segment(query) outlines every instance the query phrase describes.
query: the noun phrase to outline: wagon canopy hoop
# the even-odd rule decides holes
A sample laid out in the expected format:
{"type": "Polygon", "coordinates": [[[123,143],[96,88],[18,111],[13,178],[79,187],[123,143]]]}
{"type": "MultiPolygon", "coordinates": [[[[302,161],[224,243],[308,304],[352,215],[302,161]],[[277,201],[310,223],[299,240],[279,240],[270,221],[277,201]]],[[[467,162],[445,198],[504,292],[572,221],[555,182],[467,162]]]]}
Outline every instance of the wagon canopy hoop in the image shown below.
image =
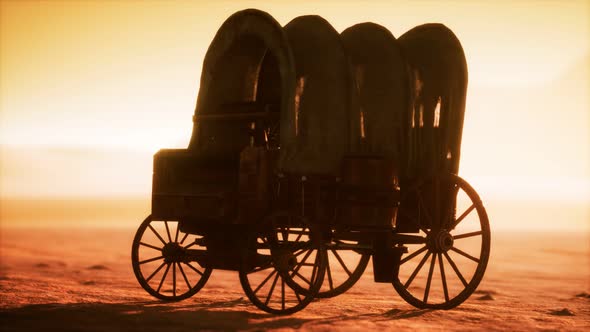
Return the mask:
{"type": "MultiPolygon", "coordinates": [[[[265,133],[271,145],[278,146],[283,139],[279,139],[278,122],[286,131],[294,123],[285,117],[293,111],[295,87],[295,66],[290,46],[282,27],[272,16],[265,12],[254,9],[247,9],[235,13],[226,20],[219,29],[210,45],[204,58],[199,91],[195,110],[193,131],[189,145],[189,150],[196,150],[202,155],[225,156],[238,153],[248,142],[249,128],[236,121],[228,123],[221,120],[231,117],[255,117],[276,120],[269,123],[260,123],[259,127],[266,126],[265,133]],[[228,131],[232,132],[231,137],[226,137],[228,131]]],[[[245,123],[250,124],[246,118],[245,123]]]]}

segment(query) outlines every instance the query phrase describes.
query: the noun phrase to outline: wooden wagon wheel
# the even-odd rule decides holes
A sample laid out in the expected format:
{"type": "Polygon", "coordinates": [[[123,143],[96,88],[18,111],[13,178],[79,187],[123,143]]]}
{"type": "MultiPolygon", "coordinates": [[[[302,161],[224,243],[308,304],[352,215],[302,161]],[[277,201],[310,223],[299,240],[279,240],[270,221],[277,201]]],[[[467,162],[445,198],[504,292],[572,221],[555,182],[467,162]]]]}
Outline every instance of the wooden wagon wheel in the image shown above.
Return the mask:
{"type": "Polygon", "coordinates": [[[490,253],[490,231],[488,217],[480,198],[472,187],[458,176],[449,174],[435,177],[406,190],[402,197],[402,205],[409,201],[416,202],[416,208],[411,217],[405,216],[407,220],[412,220],[420,229],[420,241],[412,241],[414,244],[405,244],[409,249],[408,254],[401,258],[399,276],[392,284],[402,298],[412,305],[419,308],[448,309],[455,307],[465,301],[476,289],[483,277],[490,253]]]}
{"type": "MultiPolygon", "coordinates": [[[[336,296],[343,293],[352,287],[362,275],[367,266],[371,256],[371,254],[358,249],[358,241],[333,238],[329,242],[322,245],[321,249],[325,258],[326,273],[321,286],[315,297],[320,298],[328,298],[336,296]]],[[[286,240],[291,241],[305,240],[310,238],[310,229],[307,227],[299,227],[281,226],[277,228],[277,236],[280,243],[286,240]]],[[[300,294],[306,294],[309,290],[309,283],[307,279],[303,278],[292,272],[293,276],[287,280],[290,286],[300,294]]],[[[308,264],[310,250],[298,252],[299,260],[299,264],[308,264]]],[[[325,236],[322,241],[326,242],[325,236]]]]}
{"type": "Polygon", "coordinates": [[[256,242],[256,252],[267,260],[252,270],[240,271],[239,275],[242,288],[252,303],[262,310],[275,314],[291,314],[304,308],[313,300],[322,284],[326,267],[324,252],[321,248],[321,242],[302,227],[293,228],[287,233],[284,227],[273,226],[270,230],[258,234],[256,242]]]}
{"type": "Polygon", "coordinates": [[[174,301],[186,299],[197,293],[206,283],[212,271],[210,268],[203,268],[194,262],[191,262],[186,252],[189,248],[194,249],[199,246],[199,236],[181,232],[176,221],[153,221],[150,214],[141,224],[135,236],[132,247],[132,264],[135,276],[142,287],[151,295],[161,300],[174,301]]]}
{"type": "Polygon", "coordinates": [[[317,296],[319,298],[330,298],[342,294],[352,287],[360,278],[365,270],[371,257],[370,253],[359,250],[351,249],[358,246],[360,242],[353,240],[345,240],[336,238],[326,245],[325,251],[326,261],[326,276],[323,284],[317,296]]]}

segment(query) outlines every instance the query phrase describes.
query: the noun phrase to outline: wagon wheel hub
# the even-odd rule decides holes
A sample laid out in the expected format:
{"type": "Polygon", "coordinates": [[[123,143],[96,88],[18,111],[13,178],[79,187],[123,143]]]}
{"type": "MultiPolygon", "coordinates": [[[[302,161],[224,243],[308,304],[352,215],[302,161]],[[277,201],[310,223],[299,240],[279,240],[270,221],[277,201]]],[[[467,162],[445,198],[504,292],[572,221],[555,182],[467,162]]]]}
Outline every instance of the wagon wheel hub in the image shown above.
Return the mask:
{"type": "Polygon", "coordinates": [[[278,251],[274,256],[274,260],[275,268],[280,272],[286,272],[290,271],[295,267],[297,263],[297,259],[291,251],[284,249],[278,251]]]}
{"type": "Polygon", "coordinates": [[[183,262],[186,255],[186,250],[182,246],[175,242],[166,243],[162,249],[162,255],[166,263],[176,263],[183,262]]]}
{"type": "Polygon", "coordinates": [[[454,241],[453,236],[448,231],[443,229],[435,234],[430,234],[427,240],[428,247],[432,252],[439,253],[447,252],[449,250],[453,247],[454,241]]]}

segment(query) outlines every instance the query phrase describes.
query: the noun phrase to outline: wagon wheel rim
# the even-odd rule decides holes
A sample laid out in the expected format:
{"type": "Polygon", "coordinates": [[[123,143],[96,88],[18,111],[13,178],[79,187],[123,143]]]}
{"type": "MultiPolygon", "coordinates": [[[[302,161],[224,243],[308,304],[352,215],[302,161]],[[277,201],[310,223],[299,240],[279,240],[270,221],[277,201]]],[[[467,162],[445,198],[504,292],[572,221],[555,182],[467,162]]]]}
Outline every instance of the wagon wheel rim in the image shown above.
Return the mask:
{"type": "Polygon", "coordinates": [[[448,309],[455,307],[465,301],[475,290],[483,278],[489,257],[490,249],[490,232],[488,216],[478,195],[466,181],[455,175],[436,176],[414,188],[418,198],[419,217],[413,220],[420,229],[422,244],[405,245],[409,248],[408,254],[401,257],[399,275],[394,279],[393,286],[403,299],[417,308],[448,309]]]}
{"type": "Polygon", "coordinates": [[[294,313],[306,307],[314,298],[322,284],[325,272],[325,260],[322,250],[315,249],[311,241],[301,241],[301,238],[296,241],[280,241],[282,229],[275,229],[258,235],[256,243],[258,254],[266,256],[266,262],[250,270],[239,272],[242,288],[252,303],[262,310],[274,314],[282,315],[294,313]],[[293,285],[299,285],[292,280],[295,279],[306,280],[303,292],[293,285]]]}
{"type": "Polygon", "coordinates": [[[143,289],[156,298],[167,301],[179,301],[190,297],[197,293],[206,283],[212,271],[210,268],[204,268],[190,259],[186,253],[188,249],[195,249],[199,247],[199,236],[182,232],[177,221],[155,221],[149,215],[139,227],[135,236],[132,247],[132,264],[135,276],[143,289]]]}

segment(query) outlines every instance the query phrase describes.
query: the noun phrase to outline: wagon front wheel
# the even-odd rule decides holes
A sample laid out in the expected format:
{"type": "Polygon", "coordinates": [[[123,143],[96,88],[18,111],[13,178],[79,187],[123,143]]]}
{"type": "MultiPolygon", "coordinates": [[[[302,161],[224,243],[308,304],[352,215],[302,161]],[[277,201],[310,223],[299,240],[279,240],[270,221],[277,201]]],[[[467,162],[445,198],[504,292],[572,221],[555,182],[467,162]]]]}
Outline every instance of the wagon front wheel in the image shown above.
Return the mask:
{"type": "Polygon", "coordinates": [[[262,310],[274,314],[282,315],[294,313],[306,307],[316,296],[323,282],[326,266],[324,255],[325,251],[320,248],[320,241],[306,236],[306,232],[300,231],[298,235],[291,239],[283,238],[282,229],[258,234],[255,246],[259,264],[253,269],[240,271],[239,275],[242,288],[252,303],[262,310]]]}
{"type": "Polygon", "coordinates": [[[132,247],[132,264],[135,276],[142,287],[151,295],[159,299],[169,301],[179,301],[190,297],[198,292],[206,283],[213,269],[201,267],[198,263],[191,260],[188,254],[188,249],[197,249],[200,245],[200,236],[181,232],[177,221],[155,221],[149,215],[139,227],[135,236],[132,247]]]}
{"type": "Polygon", "coordinates": [[[490,231],[487,213],[478,195],[468,183],[456,175],[449,174],[435,177],[412,188],[405,193],[412,196],[412,200],[417,201],[416,210],[411,221],[420,229],[420,236],[412,236],[423,240],[404,244],[408,249],[408,254],[401,257],[398,277],[393,281],[393,286],[403,299],[415,307],[435,309],[450,309],[464,302],[476,289],[483,277],[490,253],[490,231]]]}

